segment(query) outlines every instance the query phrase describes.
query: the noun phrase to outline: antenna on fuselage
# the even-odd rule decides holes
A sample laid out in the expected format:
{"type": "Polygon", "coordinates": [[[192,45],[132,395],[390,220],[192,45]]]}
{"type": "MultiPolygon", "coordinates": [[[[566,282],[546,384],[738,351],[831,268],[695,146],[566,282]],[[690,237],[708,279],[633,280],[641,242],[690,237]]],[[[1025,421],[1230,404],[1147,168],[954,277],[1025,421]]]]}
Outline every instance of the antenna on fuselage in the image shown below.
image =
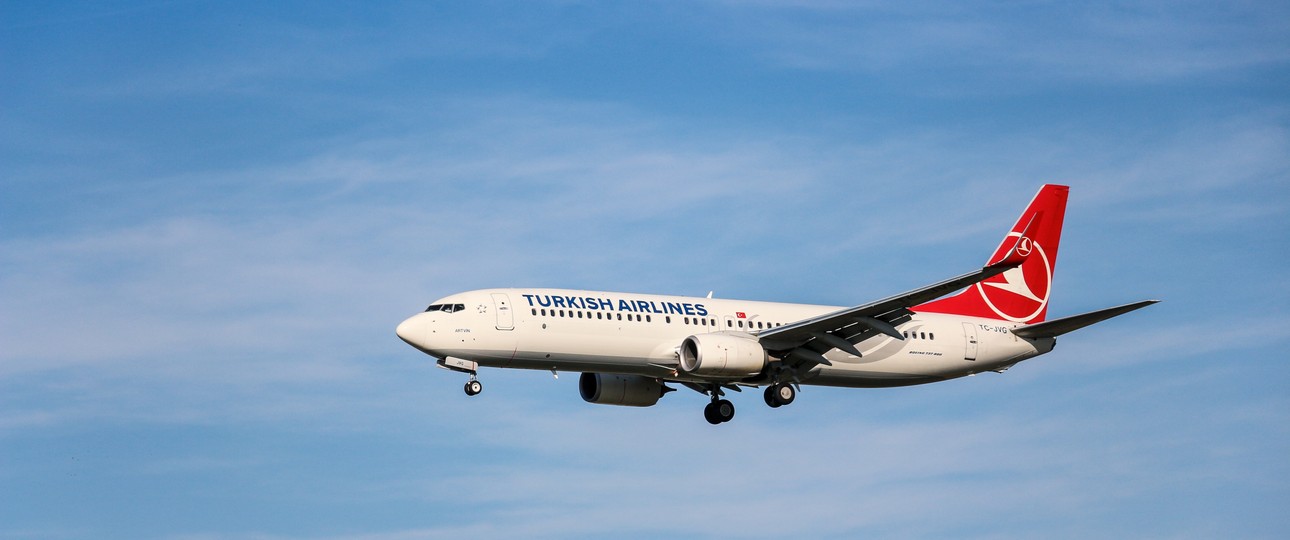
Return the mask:
{"type": "Polygon", "coordinates": [[[713,296],[714,291],[709,291],[709,292],[706,297],[706,298],[711,299],[713,296]]]}

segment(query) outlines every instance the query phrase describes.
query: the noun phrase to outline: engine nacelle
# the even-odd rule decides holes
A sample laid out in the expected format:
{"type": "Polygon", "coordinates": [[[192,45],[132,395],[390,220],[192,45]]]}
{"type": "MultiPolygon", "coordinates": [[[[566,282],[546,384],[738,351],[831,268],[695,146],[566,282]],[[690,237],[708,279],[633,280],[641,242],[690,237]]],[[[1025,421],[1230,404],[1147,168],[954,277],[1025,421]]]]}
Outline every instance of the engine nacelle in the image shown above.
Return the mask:
{"type": "Polygon", "coordinates": [[[739,378],[752,376],[761,372],[768,363],[768,354],[754,336],[739,334],[714,333],[689,336],[683,342],[679,351],[681,369],[687,373],[698,376],[739,378]]]}
{"type": "Polygon", "coordinates": [[[579,390],[582,398],[589,403],[612,405],[644,407],[655,405],[667,390],[657,379],[642,376],[590,373],[582,373],[579,380],[579,390]]]}

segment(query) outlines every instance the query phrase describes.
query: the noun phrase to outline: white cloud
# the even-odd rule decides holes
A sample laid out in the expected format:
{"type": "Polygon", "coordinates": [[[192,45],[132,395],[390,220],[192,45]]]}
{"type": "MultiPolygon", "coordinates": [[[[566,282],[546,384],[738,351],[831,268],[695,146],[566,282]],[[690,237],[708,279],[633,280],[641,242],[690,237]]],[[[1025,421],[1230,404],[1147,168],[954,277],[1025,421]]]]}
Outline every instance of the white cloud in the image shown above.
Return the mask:
{"type": "MultiPolygon", "coordinates": [[[[739,275],[706,279],[693,269],[739,268],[788,275],[815,271],[826,284],[849,285],[828,276],[860,272],[887,281],[916,265],[928,276],[874,288],[875,295],[943,276],[979,260],[1035,187],[1041,170],[1064,170],[1076,178],[1078,202],[1112,209],[1151,200],[1151,209],[1130,214],[1184,227],[1195,221],[1195,205],[1252,205],[1268,216],[1286,212],[1284,203],[1240,188],[1275,185],[1285,166],[1290,137],[1276,123],[1239,121],[1215,131],[1201,125],[1140,152],[1124,150],[1096,159],[1085,155],[1114,145],[1071,137],[1054,144],[1025,140],[976,142],[958,133],[915,133],[866,146],[775,135],[732,138],[721,129],[701,130],[649,120],[619,107],[506,99],[459,102],[435,129],[392,138],[344,143],[294,162],[149,180],[168,209],[134,225],[4,241],[4,265],[13,270],[0,281],[6,299],[4,372],[162,356],[197,357],[210,353],[357,354],[366,344],[340,341],[343,335],[379,336],[409,309],[459,288],[521,283],[605,286],[664,292],[680,283],[698,295],[715,285],[739,283],[739,275]],[[921,255],[908,247],[936,246],[939,269],[902,262],[921,255]],[[665,270],[631,282],[618,269],[641,265],[665,270]],[[169,185],[206,194],[175,205],[169,185]],[[813,262],[765,267],[767,252],[777,260],[813,262]],[[844,269],[861,259],[863,269],[844,269]],[[958,252],[938,251],[951,243],[958,252]]],[[[125,204],[155,209],[157,202],[131,194],[125,204]]]]}

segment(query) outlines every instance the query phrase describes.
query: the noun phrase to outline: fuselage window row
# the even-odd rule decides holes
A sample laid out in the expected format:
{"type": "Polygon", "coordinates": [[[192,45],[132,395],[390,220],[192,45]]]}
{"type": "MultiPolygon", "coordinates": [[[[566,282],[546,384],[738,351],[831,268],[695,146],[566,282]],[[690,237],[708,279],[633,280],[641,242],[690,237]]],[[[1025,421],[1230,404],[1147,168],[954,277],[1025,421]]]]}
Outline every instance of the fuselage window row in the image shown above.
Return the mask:
{"type": "MultiPolygon", "coordinates": [[[[531,308],[531,314],[535,316],[588,319],[593,319],[592,313],[588,312],[569,310],[570,311],[542,308],[531,308]]],[[[717,326],[717,319],[683,317],[682,322],[687,325],[717,326]]],[[[426,311],[440,311],[450,312],[464,310],[464,304],[443,304],[441,305],[433,305],[426,311]]],[[[747,329],[767,329],[782,326],[782,323],[760,322],[747,321],[747,329]]],[[[612,313],[596,312],[594,318],[598,320],[623,321],[623,313],[612,313]]],[[[652,315],[627,314],[626,321],[647,322],[652,322],[652,315]]],[[[663,323],[669,324],[673,322],[670,316],[665,316],[663,323]]],[[[738,328],[744,328],[744,321],[740,320],[738,324],[738,328]]],[[[728,326],[733,327],[736,323],[727,319],[728,326]]]]}
{"type": "MultiPolygon", "coordinates": [[[[564,309],[558,310],[552,309],[548,311],[546,308],[534,308],[530,310],[534,316],[589,319],[593,318],[591,313],[587,312],[570,310],[566,313],[564,309]]],[[[650,315],[628,314],[626,320],[640,322],[652,322],[652,318],[650,315]]],[[[596,312],[594,319],[603,320],[615,320],[615,314],[608,314],[601,312],[596,312]]],[[[618,312],[616,319],[620,321],[624,320],[622,314],[618,312]]],[[[670,316],[665,318],[665,322],[671,323],[670,316]]]]}

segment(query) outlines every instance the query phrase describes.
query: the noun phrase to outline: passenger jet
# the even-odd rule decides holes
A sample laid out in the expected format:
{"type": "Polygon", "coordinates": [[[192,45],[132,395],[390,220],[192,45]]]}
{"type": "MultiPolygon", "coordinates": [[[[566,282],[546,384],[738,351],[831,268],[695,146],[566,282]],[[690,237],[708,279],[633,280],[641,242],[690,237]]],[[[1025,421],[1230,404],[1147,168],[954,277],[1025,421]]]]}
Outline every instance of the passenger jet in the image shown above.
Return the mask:
{"type": "Polygon", "coordinates": [[[436,359],[439,367],[470,375],[464,391],[473,397],[483,390],[476,373],[483,367],[581,372],[578,387],[583,400],[594,404],[651,407],[677,384],[708,396],[705,419],[714,425],[732,420],[735,410],[725,392],[764,386],[764,402],[772,408],[791,404],[803,385],[867,388],[903,386],[943,381],[987,371],[1001,372],[1022,361],[1051,351],[1059,335],[1156,303],[1147,300],[1051,320],[1046,318],[1069,187],[1044,185],[982,268],[941,282],[854,307],[826,306],[723,299],[560,289],[510,288],[469,291],[445,297],[398,325],[396,333],[405,342],[436,359]]]}

